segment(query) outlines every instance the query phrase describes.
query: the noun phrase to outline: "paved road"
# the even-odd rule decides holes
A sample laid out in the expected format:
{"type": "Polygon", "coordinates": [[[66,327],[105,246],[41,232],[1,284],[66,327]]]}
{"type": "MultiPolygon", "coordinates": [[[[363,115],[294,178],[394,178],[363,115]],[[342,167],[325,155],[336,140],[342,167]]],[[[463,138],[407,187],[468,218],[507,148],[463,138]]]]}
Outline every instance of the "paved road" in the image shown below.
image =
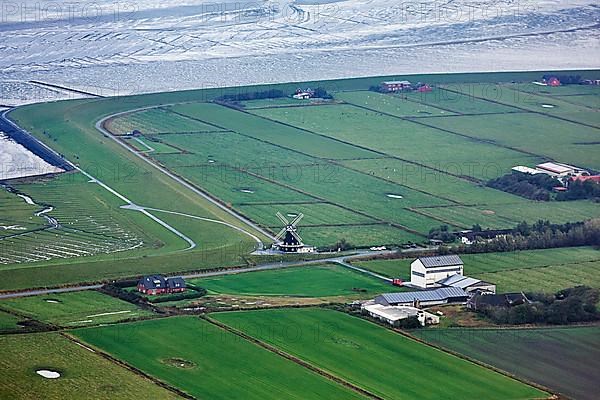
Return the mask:
{"type": "MultiPolygon", "coordinates": [[[[392,253],[392,251],[376,251],[360,250],[351,255],[337,256],[327,258],[305,261],[276,262],[261,264],[256,266],[235,268],[215,271],[200,272],[182,275],[185,279],[189,279],[227,275],[246,272],[270,270],[324,263],[337,263],[343,266],[357,270],[375,276],[376,278],[391,282],[389,278],[374,273],[348,264],[348,261],[354,259],[366,256],[386,255],[392,253]]],[[[59,293],[98,289],[104,285],[96,284],[94,285],[85,285],[62,288],[56,288],[29,290],[20,292],[0,294],[0,300],[4,299],[37,295],[46,295],[55,293],[59,293]]]]}
{"type": "MultiPolygon", "coordinates": [[[[164,168],[157,164],[151,159],[144,156],[144,154],[133,149],[128,146],[103,127],[104,122],[109,119],[114,117],[148,109],[157,108],[157,106],[150,106],[130,110],[114,114],[103,118],[96,123],[94,127],[116,143],[161,172],[182,185],[237,219],[248,226],[272,240],[275,241],[274,236],[256,224],[228,208],[191,184],[164,168]]],[[[173,104],[165,104],[160,107],[168,106],[173,104]]]]}

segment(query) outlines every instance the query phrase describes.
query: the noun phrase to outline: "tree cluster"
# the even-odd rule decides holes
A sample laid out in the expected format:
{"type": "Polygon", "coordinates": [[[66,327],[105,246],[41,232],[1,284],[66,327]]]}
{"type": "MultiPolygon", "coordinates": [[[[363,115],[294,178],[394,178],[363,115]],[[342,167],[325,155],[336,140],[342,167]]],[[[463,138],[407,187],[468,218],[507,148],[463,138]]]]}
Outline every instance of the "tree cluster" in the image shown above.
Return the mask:
{"type": "Polygon", "coordinates": [[[549,201],[552,197],[552,189],[559,184],[557,180],[545,174],[539,174],[533,175],[517,173],[512,173],[493,179],[487,182],[487,186],[526,198],[541,201],[549,201]]]}
{"type": "Polygon", "coordinates": [[[477,253],[498,252],[565,247],[588,246],[600,246],[600,217],[583,222],[556,224],[541,220],[532,225],[522,222],[515,227],[511,233],[501,235],[485,241],[477,241],[469,246],[463,244],[446,249],[449,253],[477,253]]]}
{"type": "Polygon", "coordinates": [[[556,200],[561,201],[565,201],[585,199],[592,199],[596,201],[600,201],[600,184],[592,181],[573,181],[569,183],[568,190],[564,192],[561,192],[556,195],[556,200]]]}
{"type": "Polygon", "coordinates": [[[564,289],[553,295],[538,293],[527,294],[531,302],[509,308],[503,307],[485,306],[477,311],[490,319],[497,324],[517,325],[538,323],[556,325],[600,320],[600,312],[596,307],[600,297],[600,290],[584,286],[579,286],[572,288],[564,289]]]}
{"type": "Polygon", "coordinates": [[[437,228],[433,228],[429,231],[428,238],[429,239],[441,240],[445,243],[452,243],[456,238],[455,234],[450,231],[448,225],[442,225],[437,228]]]}

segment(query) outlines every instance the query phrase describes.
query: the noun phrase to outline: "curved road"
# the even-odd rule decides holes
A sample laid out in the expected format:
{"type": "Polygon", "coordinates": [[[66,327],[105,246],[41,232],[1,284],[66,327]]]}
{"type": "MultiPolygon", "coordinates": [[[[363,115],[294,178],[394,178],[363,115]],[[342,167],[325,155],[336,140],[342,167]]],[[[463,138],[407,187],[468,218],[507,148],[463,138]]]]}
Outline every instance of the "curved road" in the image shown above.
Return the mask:
{"type": "Polygon", "coordinates": [[[159,106],[151,106],[138,108],[113,114],[103,118],[96,122],[95,127],[106,136],[128,151],[169,177],[221,209],[251,228],[272,240],[275,241],[274,236],[256,224],[228,208],[208,195],[204,192],[168,170],[157,164],[154,161],[128,146],[116,137],[110,132],[104,128],[104,122],[108,119],[140,111],[172,105],[174,104],[164,104],[159,106]]]}

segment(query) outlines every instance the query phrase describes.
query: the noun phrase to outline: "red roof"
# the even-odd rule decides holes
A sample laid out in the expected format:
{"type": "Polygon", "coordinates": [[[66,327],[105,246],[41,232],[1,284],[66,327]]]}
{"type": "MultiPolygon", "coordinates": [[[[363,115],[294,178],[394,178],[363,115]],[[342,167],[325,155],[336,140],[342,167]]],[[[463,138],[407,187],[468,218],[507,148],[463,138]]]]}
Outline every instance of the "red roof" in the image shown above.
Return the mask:
{"type": "Polygon", "coordinates": [[[594,175],[592,176],[580,176],[574,177],[573,176],[572,181],[582,181],[580,182],[591,181],[596,183],[600,183],[600,175],[594,175]]]}
{"type": "Polygon", "coordinates": [[[550,86],[560,86],[561,84],[560,80],[559,79],[555,77],[552,77],[548,79],[547,84],[550,86]]]}

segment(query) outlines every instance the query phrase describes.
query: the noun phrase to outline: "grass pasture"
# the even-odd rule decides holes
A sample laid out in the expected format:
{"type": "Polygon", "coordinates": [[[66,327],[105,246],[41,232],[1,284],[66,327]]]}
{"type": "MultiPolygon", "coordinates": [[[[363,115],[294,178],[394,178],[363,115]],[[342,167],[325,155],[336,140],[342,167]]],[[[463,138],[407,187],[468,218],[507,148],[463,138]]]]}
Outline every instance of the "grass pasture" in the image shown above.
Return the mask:
{"type": "MultiPolygon", "coordinates": [[[[579,247],[577,248],[565,248],[534,250],[500,253],[474,254],[464,254],[460,256],[464,262],[464,271],[465,275],[495,283],[499,292],[515,291],[544,292],[552,293],[564,288],[580,285],[587,285],[600,288],[600,251],[590,247],[579,247]]],[[[386,276],[410,279],[410,264],[413,259],[398,259],[396,260],[377,260],[361,262],[355,262],[355,264],[386,276]]]]}
{"type": "Polygon", "coordinates": [[[444,329],[422,330],[414,333],[420,338],[472,358],[546,386],[574,399],[589,400],[597,398],[598,381],[600,380],[600,327],[573,327],[567,328],[518,329],[444,329]]]}
{"type": "MultiPolygon", "coordinates": [[[[509,73],[412,76],[411,80],[433,83],[434,92],[387,95],[364,90],[387,78],[376,77],[305,84],[327,89],[336,99],[322,104],[285,99],[249,101],[239,110],[212,102],[221,95],[276,88],[292,94],[299,83],[244,88],[212,89],[100,99],[86,99],[24,106],[11,111],[10,117],[66,158],[139,205],[221,220],[243,226],[239,221],[133,155],[98,132],[94,125],[102,118],[121,113],[105,123],[118,135],[135,129],[142,130],[141,143],[132,138],[122,139],[169,169],[265,227],[276,230],[275,209],[288,209],[292,203],[324,204],[307,210],[305,241],[324,247],[343,239],[361,246],[422,241],[430,229],[443,223],[462,229],[476,222],[488,227],[505,227],[524,220],[549,219],[553,222],[581,220],[599,215],[597,203],[542,204],[483,187],[485,180],[504,174],[514,165],[534,165],[548,157],[592,167],[596,166],[597,129],[583,124],[597,118],[596,103],[582,104],[582,96],[597,100],[599,88],[583,87],[544,88],[533,95],[536,103],[555,100],[558,107],[541,112],[506,100],[505,104],[480,97],[466,88],[497,81],[506,93],[526,93],[532,87],[508,82],[531,82],[539,73],[509,73]],[[551,113],[586,116],[574,123],[558,119],[551,113]]],[[[14,183],[38,203],[55,207],[49,215],[57,218],[69,235],[51,231],[3,242],[0,290],[70,283],[136,275],[143,272],[167,272],[237,265],[244,260],[223,250],[238,245],[238,236],[220,246],[204,246],[184,254],[185,242],[138,212],[120,209],[121,200],[76,173],[48,181],[14,183]],[[70,187],[63,181],[78,176],[70,187]]],[[[204,244],[210,243],[211,227],[205,227],[204,244]]],[[[185,229],[196,224],[182,220],[175,222],[185,229]]],[[[215,231],[215,237],[226,240],[224,233],[215,231]]],[[[29,211],[13,209],[11,215],[29,211]]]]}
{"type": "Polygon", "coordinates": [[[1,300],[0,307],[14,312],[29,318],[56,325],[68,327],[75,327],[96,324],[117,322],[121,320],[151,316],[151,312],[142,310],[132,304],[95,291],[82,291],[78,292],[59,293],[48,295],[40,295],[1,300]]]}
{"type": "Polygon", "coordinates": [[[216,400],[241,398],[250,400],[287,399],[357,399],[362,398],[349,390],[270,352],[196,317],[176,317],[104,327],[77,330],[73,333],[86,342],[196,397],[216,400]]]}
{"type": "Polygon", "coordinates": [[[18,323],[23,319],[16,316],[1,310],[0,311],[0,331],[7,331],[18,330],[19,328],[18,323]]]}
{"type": "Polygon", "coordinates": [[[262,271],[193,280],[191,282],[212,292],[227,294],[281,296],[315,297],[351,295],[371,295],[389,291],[391,286],[384,282],[337,265],[310,265],[312,266],[290,268],[268,271],[262,271]]]}
{"type": "Polygon", "coordinates": [[[160,400],[175,399],[179,397],[163,388],[89,351],[57,333],[45,333],[41,334],[15,335],[0,335],[0,347],[4,353],[0,362],[3,378],[0,382],[0,399],[25,400],[43,398],[48,400],[69,399],[84,399],[97,400],[111,398],[127,400],[138,399],[141,391],[149,398],[160,400]],[[39,369],[47,369],[58,372],[62,375],[57,379],[47,379],[35,373],[39,369]]]}
{"type": "Polygon", "coordinates": [[[281,309],[264,311],[231,312],[212,314],[213,318],[292,354],[310,363],[333,373],[386,399],[462,399],[537,399],[546,397],[545,393],[504,376],[419,343],[367,321],[338,312],[322,309],[281,309]],[[424,374],[422,369],[426,364],[428,373],[424,374]]]}
{"type": "MultiPolygon", "coordinates": [[[[0,215],[0,240],[4,237],[21,234],[34,230],[44,228],[46,224],[44,219],[40,217],[35,217],[34,213],[40,210],[39,206],[27,204],[23,199],[14,194],[7,191],[0,187],[0,209],[3,211],[0,215]]],[[[0,256],[3,254],[0,250],[0,256]]]]}

